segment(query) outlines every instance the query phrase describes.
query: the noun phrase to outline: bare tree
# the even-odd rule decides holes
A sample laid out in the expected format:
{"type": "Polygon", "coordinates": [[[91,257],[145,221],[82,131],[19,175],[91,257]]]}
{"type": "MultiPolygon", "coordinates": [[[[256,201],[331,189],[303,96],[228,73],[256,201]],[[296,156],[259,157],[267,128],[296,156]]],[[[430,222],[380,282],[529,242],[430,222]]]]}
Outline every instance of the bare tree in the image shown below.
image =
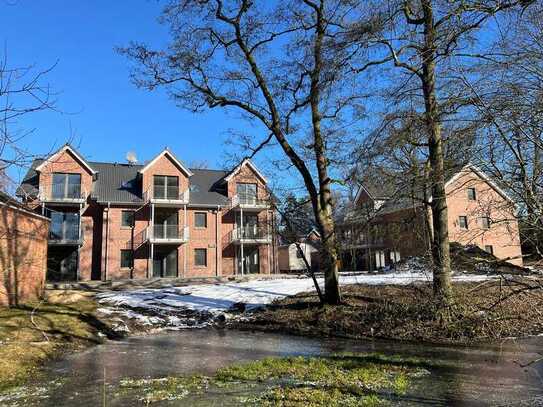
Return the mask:
{"type": "Polygon", "coordinates": [[[54,109],[54,99],[49,86],[45,81],[47,75],[55,66],[42,70],[38,70],[32,65],[28,66],[14,67],[10,66],[6,51],[0,58],[0,172],[3,178],[2,187],[6,188],[8,183],[6,180],[8,167],[17,166],[26,167],[35,156],[22,147],[22,140],[33,133],[33,129],[28,129],[21,123],[27,116],[45,110],[54,109]]]}
{"type": "MultiPolygon", "coordinates": [[[[399,97],[408,95],[411,102],[415,96],[422,106],[427,140],[421,145],[427,150],[432,215],[433,237],[432,245],[434,293],[437,303],[444,307],[452,305],[451,277],[447,209],[445,189],[445,165],[443,121],[466,103],[460,94],[454,93],[456,88],[448,75],[451,71],[451,66],[461,62],[461,54],[465,54],[477,41],[475,34],[491,18],[500,12],[530,3],[526,1],[475,0],[471,1],[413,0],[393,0],[382,6],[388,10],[388,18],[383,22],[388,29],[383,31],[387,34],[374,37],[373,53],[380,56],[372,62],[353,67],[356,71],[362,72],[379,64],[390,63],[406,75],[402,79],[402,88],[397,91],[399,97]]],[[[353,26],[351,38],[356,38],[357,26],[353,26]]]]}
{"type": "MultiPolygon", "coordinates": [[[[133,78],[136,84],[151,90],[159,86],[165,86],[178,106],[198,112],[206,108],[226,108],[240,112],[249,120],[258,124],[265,134],[263,138],[251,137],[250,157],[273,142],[298,173],[310,199],[318,229],[322,237],[322,263],[325,273],[325,299],[328,304],[337,304],[341,301],[338,280],[338,252],[333,214],[332,186],[334,182],[334,154],[345,154],[346,124],[354,116],[359,98],[356,79],[345,63],[358,44],[338,49],[333,40],[338,33],[354,19],[360,18],[356,8],[357,3],[338,0],[293,0],[277,2],[256,2],[248,0],[169,1],[161,20],[169,25],[172,39],[167,49],[155,51],[142,44],[134,43],[120,51],[137,63],[133,78]]],[[[371,23],[364,29],[371,31],[376,28],[371,23]]]]}
{"type": "Polygon", "coordinates": [[[483,55],[476,55],[477,65],[463,76],[466,93],[471,95],[476,112],[476,121],[479,126],[479,150],[478,163],[504,187],[518,206],[521,224],[521,236],[526,255],[542,259],[543,255],[543,106],[543,7],[539,3],[513,15],[511,19],[502,23],[500,35],[488,52],[483,55]]]}

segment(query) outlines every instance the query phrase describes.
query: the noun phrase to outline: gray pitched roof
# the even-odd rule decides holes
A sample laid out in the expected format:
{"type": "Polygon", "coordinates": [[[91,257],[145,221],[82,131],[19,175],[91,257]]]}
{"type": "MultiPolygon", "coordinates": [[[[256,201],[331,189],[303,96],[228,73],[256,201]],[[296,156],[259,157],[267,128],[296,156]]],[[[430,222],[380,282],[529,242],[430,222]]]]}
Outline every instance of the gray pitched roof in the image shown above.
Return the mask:
{"type": "MultiPolygon", "coordinates": [[[[138,172],[143,166],[137,165],[97,162],[89,162],[89,164],[97,173],[94,180],[91,198],[103,203],[107,202],[116,203],[143,203],[142,196],[141,177],[138,176],[138,172]]],[[[193,174],[190,178],[190,205],[224,205],[228,202],[223,180],[229,171],[202,169],[190,169],[193,174]]],[[[37,159],[32,164],[17,191],[17,196],[36,196],[38,192],[38,174],[35,169],[45,160],[37,159]]]]}

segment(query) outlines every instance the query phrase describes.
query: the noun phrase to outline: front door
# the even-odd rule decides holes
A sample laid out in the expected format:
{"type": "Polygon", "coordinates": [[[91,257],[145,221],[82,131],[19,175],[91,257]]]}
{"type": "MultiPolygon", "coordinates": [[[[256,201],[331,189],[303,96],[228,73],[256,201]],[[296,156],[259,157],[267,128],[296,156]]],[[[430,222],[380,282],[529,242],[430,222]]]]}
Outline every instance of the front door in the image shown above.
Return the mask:
{"type": "Polygon", "coordinates": [[[177,248],[159,248],[154,252],[153,267],[153,277],[161,278],[166,277],[177,277],[178,257],[177,248]]]}
{"type": "Polygon", "coordinates": [[[242,270],[242,261],[243,263],[243,274],[254,274],[259,273],[259,253],[258,246],[244,246],[243,255],[242,259],[241,252],[241,247],[238,248],[238,273],[241,274],[242,270]]]}
{"type": "Polygon", "coordinates": [[[78,253],[77,247],[69,246],[63,246],[61,247],[50,247],[48,251],[47,272],[47,280],[52,282],[73,281],[77,281],[78,253]]]}

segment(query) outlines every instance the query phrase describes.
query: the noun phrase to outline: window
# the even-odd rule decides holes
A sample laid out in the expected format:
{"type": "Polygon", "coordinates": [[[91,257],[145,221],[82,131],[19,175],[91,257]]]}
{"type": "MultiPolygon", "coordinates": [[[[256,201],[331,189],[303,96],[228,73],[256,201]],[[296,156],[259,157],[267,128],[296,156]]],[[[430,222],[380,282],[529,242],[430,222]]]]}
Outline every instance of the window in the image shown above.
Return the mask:
{"type": "Polygon", "coordinates": [[[458,220],[460,229],[464,229],[467,230],[468,228],[468,223],[467,216],[459,216],[458,220]]]}
{"type": "Polygon", "coordinates": [[[130,250],[121,249],[120,254],[121,268],[132,268],[133,264],[133,252],[130,250]]]}
{"type": "Polygon", "coordinates": [[[484,229],[489,229],[490,227],[491,222],[489,217],[482,217],[481,220],[481,227],[484,229]]]}
{"type": "Polygon", "coordinates": [[[257,184],[251,183],[238,183],[236,187],[237,187],[237,194],[241,204],[255,204],[257,196],[257,184]]]}
{"type": "Polygon", "coordinates": [[[207,249],[203,249],[199,248],[201,249],[195,249],[195,266],[203,266],[203,267],[207,266],[207,249]]]}
{"type": "Polygon", "coordinates": [[[61,199],[76,199],[81,198],[81,174],[53,173],[52,194],[52,198],[61,199]]]}
{"type": "Polygon", "coordinates": [[[295,248],[296,252],[296,257],[300,259],[303,259],[303,254],[302,250],[301,250],[297,247],[295,248]]]}
{"type": "Polygon", "coordinates": [[[491,245],[485,245],[485,246],[484,250],[489,253],[492,254],[494,254],[493,246],[491,245]]]}
{"type": "Polygon", "coordinates": [[[79,240],[79,214],[72,212],[51,212],[51,222],[49,235],[51,240],[58,240],[75,241],[79,240]]]}
{"type": "Polygon", "coordinates": [[[123,210],[121,216],[121,226],[124,227],[133,227],[134,225],[134,212],[132,211],[127,210],[123,210]]]}
{"type": "Polygon", "coordinates": [[[473,201],[477,200],[476,199],[476,192],[475,188],[468,188],[467,190],[467,194],[468,200],[473,201]]]}
{"type": "Polygon", "coordinates": [[[206,228],[207,226],[207,213],[205,212],[196,212],[195,215],[195,221],[194,219],[195,227],[198,228],[206,228]]]}
{"type": "Polygon", "coordinates": [[[153,178],[153,198],[158,199],[164,199],[175,200],[179,199],[179,184],[177,176],[169,176],[155,175],[153,178]]]}

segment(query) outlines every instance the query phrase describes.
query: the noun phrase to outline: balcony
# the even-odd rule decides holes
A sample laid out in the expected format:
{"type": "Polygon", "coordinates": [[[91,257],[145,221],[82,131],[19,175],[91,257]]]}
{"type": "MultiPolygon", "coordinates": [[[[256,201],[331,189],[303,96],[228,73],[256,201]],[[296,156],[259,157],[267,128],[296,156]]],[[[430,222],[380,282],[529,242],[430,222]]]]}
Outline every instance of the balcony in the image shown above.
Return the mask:
{"type": "Polygon", "coordinates": [[[49,233],[48,242],[51,245],[62,246],[79,245],[83,245],[83,239],[80,233],[79,227],[79,223],[74,223],[54,224],[51,225],[51,229],[49,233]]]}
{"type": "Polygon", "coordinates": [[[189,226],[171,225],[152,225],[147,227],[144,240],[148,240],[150,243],[157,244],[181,244],[187,242],[189,238],[189,226]]]}
{"type": "Polygon", "coordinates": [[[265,199],[259,198],[254,195],[237,194],[231,198],[231,202],[230,203],[232,208],[238,208],[250,211],[258,211],[270,208],[270,199],[265,199]]]}
{"type": "Polygon", "coordinates": [[[250,225],[252,226],[237,227],[226,236],[226,243],[241,244],[267,244],[271,243],[271,235],[267,228],[256,226],[250,225]]]}
{"type": "Polygon", "coordinates": [[[40,201],[45,202],[79,205],[85,203],[87,196],[86,191],[82,188],[80,184],[51,184],[49,185],[40,185],[38,197],[40,201]]]}
{"type": "Polygon", "coordinates": [[[188,189],[182,192],[181,193],[179,187],[170,187],[166,188],[163,186],[152,186],[149,190],[144,193],[144,201],[150,203],[160,206],[168,207],[173,207],[188,204],[189,202],[190,193],[188,189]]]}

